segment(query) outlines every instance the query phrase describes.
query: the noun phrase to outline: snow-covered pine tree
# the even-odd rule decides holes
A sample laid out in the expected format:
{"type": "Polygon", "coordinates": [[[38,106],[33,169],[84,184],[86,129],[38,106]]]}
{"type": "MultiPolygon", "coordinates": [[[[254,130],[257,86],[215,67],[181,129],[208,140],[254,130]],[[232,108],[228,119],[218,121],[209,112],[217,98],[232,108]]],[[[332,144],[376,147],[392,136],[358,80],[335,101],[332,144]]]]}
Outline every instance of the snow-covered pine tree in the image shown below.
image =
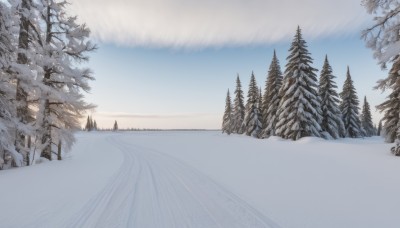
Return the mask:
{"type": "Polygon", "coordinates": [[[322,130],[328,133],[332,138],[336,139],[345,136],[345,130],[344,125],[342,119],[342,115],[338,105],[339,99],[337,91],[336,93],[337,86],[334,80],[336,77],[333,75],[331,66],[330,66],[327,55],[325,59],[321,72],[319,84],[319,94],[321,105],[322,117],[321,126],[322,130]]]}
{"type": "Polygon", "coordinates": [[[22,166],[24,162],[23,156],[17,152],[14,145],[15,137],[15,127],[18,123],[15,117],[16,115],[15,90],[16,92],[15,83],[12,83],[12,76],[9,70],[12,63],[15,59],[14,51],[15,53],[15,48],[13,44],[14,38],[12,31],[13,25],[13,21],[11,17],[10,10],[3,2],[0,2],[0,169],[6,169],[13,164],[17,166],[22,166]],[[11,161],[7,159],[11,157],[11,161]]]}
{"type": "Polygon", "coordinates": [[[40,103],[38,113],[38,124],[42,130],[39,133],[42,146],[41,156],[51,160],[52,158],[52,145],[58,142],[62,143],[64,149],[68,150],[72,145],[74,141],[73,132],[79,129],[79,120],[85,111],[94,107],[83,100],[84,97],[82,91],[86,92],[90,91],[89,81],[94,79],[91,75],[91,70],[84,68],[78,68],[80,62],[89,60],[87,54],[97,48],[89,40],[90,30],[84,25],[77,24],[77,17],[69,16],[66,9],[67,1],[42,0],[38,3],[38,7],[44,26],[44,33],[41,42],[43,49],[42,55],[36,61],[43,68],[42,83],[40,90],[40,103]]]}
{"type": "Polygon", "coordinates": [[[113,131],[117,131],[118,129],[118,125],[116,119],[113,127],[113,131]]]}
{"type": "Polygon", "coordinates": [[[400,110],[400,58],[400,54],[394,61],[387,78],[380,80],[375,88],[384,91],[389,90],[390,92],[385,101],[382,103],[376,106],[379,111],[384,113],[382,120],[380,120],[384,122],[382,129],[384,133],[385,141],[389,143],[393,143],[397,137],[397,133],[400,129],[397,128],[400,122],[399,120],[400,110]]]}
{"type": "Polygon", "coordinates": [[[94,119],[93,126],[93,130],[97,131],[98,130],[96,121],[94,119]]]}
{"type": "Polygon", "coordinates": [[[353,80],[351,78],[350,72],[348,66],[347,71],[346,79],[344,83],[342,92],[339,94],[342,100],[340,105],[340,109],[342,113],[342,117],[343,121],[346,131],[346,137],[354,138],[363,137],[363,132],[361,128],[361,123],[359,117],[359,102],[355,88],[353,84],[353,80]]]}
{"type": "Polygon", "coordinates": [[[277,112],[280,100],[279,96],[279,92],[282,85],[282,73],[280,68],[279,61],[274,50],[273,58],[270,65],[266,82],[265,87],[263,99],[263,111],[262,115],[263,119],[262,124],[263,124],[262,137],[267,137],[275,135],[275,127],[278,120],[277,117],[277,112]]]}
{"type": "Polygon", "coordinates": [[[320,104],[317,89],[318,85],[316,73],[317,70],[311,66],[313,60],[308,52],[306,42],[302,37],[300,27],[298,27],[296,34],[289,50],[288,62],[286,65],[285,75],[281,91],[282,96],[279,107],[278,114],[278,121],[276,125],[276,134],[284,138],[295,140],[308,136],[321,137],[321,126],[320,128],[321,115],[320,104]]]}
{"type": "Polygon", "coordinates": [[[29,145],[30,137],[35,134],[35,128],[32,128],[35,118],[35,114],[32,109],[33,101],[37,100],[37,88],[38,86],[35,73],[41,71],[40,67],[35,63],[34,58],[42,53],[40,43],[41,32],[36,5],[32,0],[21,0],[19,1],[7,1],[10,5],[11,14],[14,15],[13,20],[18,34],[14,34],[17,39],[15,42],[16,47],[16,59],[8,70],[12,73],[13,79],[16,83],[15,101],[16,107],[16,116],[18,119],[18,123],[16,126],[16,136],[15,143],[17,151],[26,157],[30,157],[29,152],[30,152],[29,145]]]}
{"type": "Polygon", "coordinates": [[[233,124],[232,113],[231,100],[229,90],[228,90],[226,98],[224,116],[223,114],[222,132],[223,133],[227,133],[229,136],[232,132],[232,122],[233,124]]]}
{"type": "Polygon", "coordinates": [[[387,63],[395,60],[397,55],[400,53],[400,37],[399,33],[400,27],[400,2],[397,0],[361,0],[364,6],[369,14],[375,14],[373,19],[375,23],[370,27],[362,31],[362,37],[366,42],[367,47],[371,48],[374,52],[374,56],[378,61],[382,68],[386,68],[387,63]]]}
{"type": "Polygon", "coordinates": [[[400,151],[400,125],[399,121],[400,101],[399,97],[400,87],[399,75],[400,63],[400,59],[399,55],[400,51],[400,37],[399,33],[400,23],[400,2],[397,0],[363,0],[363,3],[368,13],[372,14],[376,14],[374,18],[375,24],[363,31],[362,36],[366,42],[366,45],[374,51],[374,56],[378,61],[382,68],[386,68],[387,63],[394,62],[387,78],[379,81],[376,88],[384,91],[389,88],[391,92],[385,101],[377,107],[379,111],[384,112],[382,133],[384,133],[386,142],[392,142],[396,141],[396,145],[393,149],[394,154],[399,155],[400,151]]]}
{"type": "Polygon", "coordinates": [[[261,123],[263,119],[262,115],[263,111],[264,108],[263,107],[263,98],[262,89],[260,86],[259,90],[258,99],[258,106],[260,113],[261,119],[261,123]]]}
{"type": "Polygon", "coordinates": [[[258,107],[259,105],[259,92],[255,78],[254,73],[252,72],[250,80],[249,88],[248,93],[245,113],[245,117],[243,123],[243,128],[247,136],[259,137],[262,127],[260,111],[258,107]]]}
{"type": "Polygon", "coordinates": [[[361,120],[361,125],[365,132],[365,136],[369,137],[372,136],[376,135],[376,133],[375,129],[373,125],[371,112],[370,110],[370,106],[367,100],[366,95],[364,98],[364,103],[362,109],[360,120],[361,120]]]}
{"type": "Polygon", "coordinates": [[[233,126],[232,133],[243,134],[243,131],[244,133],[242,126],[244,120],[245,112],[243,90],[242,92],[240,77],[239,79],[239,75],[237,75],[236,84],[236,88],[234,92],[235,94],[234,102],[233,107],[233,126]]]}

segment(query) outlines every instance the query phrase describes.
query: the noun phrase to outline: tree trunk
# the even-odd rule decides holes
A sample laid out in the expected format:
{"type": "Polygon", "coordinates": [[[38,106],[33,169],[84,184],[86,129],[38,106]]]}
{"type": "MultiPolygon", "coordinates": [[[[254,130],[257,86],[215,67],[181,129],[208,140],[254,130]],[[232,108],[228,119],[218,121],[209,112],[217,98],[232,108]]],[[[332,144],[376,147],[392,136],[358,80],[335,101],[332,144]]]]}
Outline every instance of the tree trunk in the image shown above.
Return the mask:
{"type": "MultiPolygon", "coordinates": [[[[17,76],[16,95],[16,100],[18,104],[17,109],[17,117],[22,123],[26,124],[28,121],[28,104],[27,99],[28,95],[26,91],[22,88],[21,84],[21,80],[20,76],[17,76]]],[[[19,33],[18,48],[25,51],[29,49],[29,19],[25,16],[24,12],[21,12],[20,29],[19,33]]],[[[16,147],[19,152],[24,146],[25,140],[25,133],[18,131],[16,141],[16,147]]],[[[26,54],[23,51],[18,53],[17,63],[23,65],[27,65],[28,61],[26,54]]],[[[21,11],[26,10],[30,10],[30,0],[22,0],[21,11]]]]}
{"type": "Polygon", "coordinates": [[[49,101],[47,98],[45,101],[44,108],[44,112],[42,128],[43,128],[44,132],[42,136],[42,144],[46,144],[46,145],[43,149],[41,155],[41,157],[47,158],[48,160],[52,160],[51,155],[52,140],[51,133],[51,127],[49,122],[50,114],[50,106],[49,101]]]}
{"type": "Polygon", "coordinates": [[[58,147],[58,151],[57,156],[58,160],[62,160],[61,153],[62,144],[61,140],[59,140],[58,147]]]}

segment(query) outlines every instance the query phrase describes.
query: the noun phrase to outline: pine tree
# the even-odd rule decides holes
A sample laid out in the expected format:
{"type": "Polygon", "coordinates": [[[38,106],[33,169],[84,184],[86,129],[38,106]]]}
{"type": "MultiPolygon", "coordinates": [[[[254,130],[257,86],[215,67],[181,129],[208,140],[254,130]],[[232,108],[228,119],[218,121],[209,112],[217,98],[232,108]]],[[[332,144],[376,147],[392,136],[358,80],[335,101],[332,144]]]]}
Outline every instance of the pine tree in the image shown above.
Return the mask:
{"type": "Polygon", "coordinates": [[[366,9],[369,14],[377,14],[373,19],[375,23],[370,27],[362,31],[362,38],[366,41],[366,45],[373,50],[373,55],[378,61],[382,68],[386,68],[387,63],[395,60],[400,52],[400,37],[399,32],[400,20],[400,2],[397,0],[361,0],[366,9]]]}
{"type": "Polygon", "coordinates": [[[244,132],[242,126],[244,120],[245,112],[243,92],[241,88],[241,83],[239,77],[239,75],[237,75],[236,84],[234,104],[233,111],[233,128],[232,132],[234,133],[241,134],[244,132]]]}
{"type": "Polygon", "coordinates": [[[92,116],[90,116],[90,129],[91,131],[94,130],[94,124],[92,116]]]}
{"type": "Polygon", "coordinates": [[[368,104],[367,100],[365,95],[364,99],[364,103],[362,108],[361,119],[361,125],[365,132],[365,136],[369,137],[372,136],[376,135],[376,133],[375,129],[373,125],[369,102],[368,104]]]}
{"type": "Polygon", "coordinates": [[[88,114],[86,125],[85,124],[85,129],[86,131],[90,131],[91,130],[90,119],[89,115],[88,114]]]}
{"type": "Polygon", "coordinates": [[[396,127],[399,125],[400,105],[400,55],[396,57],[391,69],[389,72],[388,77],[382,80],[379,80],[377,86],[374,88],[384,91],[389,90],[390,92],[385,101],[377,106],[377,108],[379,111],[384,113],[382,120],[384,123],[382,128],[384,133],[385,138],[385,142],[392,143],[395,141],[397,133],[400,130],[396,127]]]}
{"type": "Polygon", "coordinates": [[[262,137],[267,137],[275,135],[275,127],[278,120],[277,117],[277,112],[279,104],[280,99],[279,95],[279,91],[282,85],[282,73],[280,68],[279,61],[277,58],[275,50],[273,56],[269,69],[265,87],[263,99],[263,111],[262,115],[263,119],[262,124],[263,124],[262,137]]]}
{"type": "Polygon", "coordinates": [[[382,126],[382,120],[380,120],[379,123],[377,131],[377,135],[380,136],[381,136],[382,126]]]}
{"type": "Polygon", "coordinates": [[[232,121],[233,123],[232,115],[231,100],[229,92],[229,90],[228,90],[226,98],[225,111],[223,117],[222,129],[222,133],[227,133],[229,136],[232,132],[232,121]]]}
{"type": "Polygon", "coordinates": [[[113,127],[113,131],[118,131],[118,125],[116,119],[113,127]]]}
{"type": "Polygon", "coordinates": [[[363,137],[362,132],[361,125],[359,117],[359,102],[353,82],[351,78],[349,67],[347,69],[347,74],[346,79],[343,86],[343,90],[340,94],[342,101],[340,105],[340,109],[342,113],[342,116],[346,131],[346,137],[354,138],[363,137]]]}
{"type": "Polygon", "coordinates": [[[15,118],[16,114],[15,91],[16,91],[15,85],[12,81],[12,76],[9,70],[12,64],[15,60],[14,52],[16,51],[13,45],[14,41],[14,37],[12,32],[13,26],[13,22],[9,8],[2,2],[0,2],[0,169],[7,169],[12,163],[16,166],[22,166],[24,162],[23,156],[19,153],[17,151],[14,145],[15,138],[14,137],[16,125],[18,125],[18,120],[15,118]],[[5,159],[10,154],[12,161],[5,159]]]}
{"type": "Polygon", "coordinates": [[[344,137],[345,133],[344,125],[342,119],[342,115],[340,110],[338,106],[339,98],[337,92],[336,93],[337,86],[333,79],[337,78],[332,74],[332,69],[326,55],[323,67],[321,71],[319,86],[319,96],[321,100],[321,104],[322,118],[321,126],[322,130],[328,133],[332,138],[336,139],[340,137],[344,137]]]}
{"type": "Polygon", "coordinates": [[[35,119],[34,107],[38,98],[37,92],[40,85],[36,79],[35,72],[40,72],[43,70],[36,63],[37,58],[41,56],[42,48],[40,38],[41,37],[40,20],[36,19],[38,12],[36,5],[32,0],[22,0],[20,1],[9,1],[11,13],[13,16],[15,33],[13,34],[16,38],[15,43],[16,47],[15,49],[16,55],[12,64],[8,70],[11,74],[16,86],[15,97],[15,102],[16,116],[18,120],[18,124],[16,124],[16,131],[15,146],[18,152],[22,154],[24,157],[29,158],[30,149],[28,143],[33,135],[41,130],[37,128],[33,128],[35,119]]]}
{"type": "Polygon", "coordinates": [[[321,112],[317,89],[318,85],[317,82],[316,69],[311,66],[313,60],[308,52],[306,43],[302,36],[300,28],[299,26],[289,50],[290,54],[287,58],[288,62],[286,66],[285,75],[281,91],[282,98],[280,102],[278,111],[279,115],[279,120],[276,125],[276,134],[284,138],[295,140],[308,136],[312,136],[321,137],[320,130],[321,112]]]}
{"type": "Polygon", "coordinates": [[[259,103],[259,92],[255,78],[254,74],[252,71],[249,87],[246,106],[245,117],[243,123],[243,128],[247,136],[259,137],[260,132],[262,128],[261,118],[260,111],[258,107],[259,103]]]}
{"type": "Polygon", "coordinates": [[[263,119],[263,117],[262,119],[263,107],[263,99],[262,90],[260,86],[258,95],[257,100],[258,98],[258,106],[260,113],[261,119],[261,123],[263,119]]]}
{"type": "Polygon", "coordinates": [[[97,131],[98,130],[96,121],[94,120],[93,126],[93,130],[97,131]]]}
{"type": "Polygon", "coordinates": [[[400,91],[400,81],[398,80],[400,65],[400,59],[399,55],[400,51],[400,43],[399,28],[400,24],[399,20],[400,16],[400,2],[396,0],[363,0],[363,3],[366,8],[368,13],[373,14],[381,14],[374,17],[375,24],[363,31],[362,36],[366,42],[367,46],[373,50],[374,56],[378,61],[382,68],[386,68],[387,63],[394,62],[387,78],[382,80],[379,80],[376,88],[384,91],[389,88],[391,92],[385,101],[376,108],[385,114],[383,118],[384,124],[382,130],[385,136],[385,142],[392,142],[396,141],[396,146],[391,150],[396,156],[400,155],[400,124],[399,119],[400,101],[399,97],[400,91]]]}

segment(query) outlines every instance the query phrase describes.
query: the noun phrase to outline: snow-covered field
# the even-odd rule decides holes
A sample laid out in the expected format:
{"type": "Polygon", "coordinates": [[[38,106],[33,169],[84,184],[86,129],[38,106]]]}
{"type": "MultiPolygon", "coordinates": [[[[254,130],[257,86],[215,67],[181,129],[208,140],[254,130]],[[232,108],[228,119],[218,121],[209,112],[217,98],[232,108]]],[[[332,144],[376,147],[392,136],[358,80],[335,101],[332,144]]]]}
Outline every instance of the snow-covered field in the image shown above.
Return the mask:
{"type": "Polygon", "coordinates": [[[227,136],[217,132],[154,132],[94,133],[78,133],[78,140],[69,158],[61,162],[55,161],[29,167],[0,171],[0,227],[193,227],[283,227],[292,228],[307,227],[311,228],[348,227],[400,227],[399,213],[400,207],[400,159],[388,153],[390,146],[378,137],[364,139],[328,141],[314,138],[306,138],[296,142],[286,141],[276,138],[261,140],[235,135],[227,136]]]}

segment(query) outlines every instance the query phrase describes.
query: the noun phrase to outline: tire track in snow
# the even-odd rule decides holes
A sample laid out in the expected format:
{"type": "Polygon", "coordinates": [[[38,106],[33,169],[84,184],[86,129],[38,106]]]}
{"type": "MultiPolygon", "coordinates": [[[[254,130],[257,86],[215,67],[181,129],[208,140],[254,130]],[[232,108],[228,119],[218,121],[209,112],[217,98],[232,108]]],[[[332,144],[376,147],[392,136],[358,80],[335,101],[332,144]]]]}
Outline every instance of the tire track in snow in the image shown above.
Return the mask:
{"type": "Polygon", "coordinates": [[[196,170],[167,155],[155,150],[131,144],[115,137],[106,139],[123,154],[124,160],[120,168],[107,185],[78,212],[69,222],[66,227],[107,227],[172,228],[191,227],[198,228],[241,228],[245,227],[258,228],[271,227],[275,228],[279,226],[261,214],[241,199],[196,170]]]}

